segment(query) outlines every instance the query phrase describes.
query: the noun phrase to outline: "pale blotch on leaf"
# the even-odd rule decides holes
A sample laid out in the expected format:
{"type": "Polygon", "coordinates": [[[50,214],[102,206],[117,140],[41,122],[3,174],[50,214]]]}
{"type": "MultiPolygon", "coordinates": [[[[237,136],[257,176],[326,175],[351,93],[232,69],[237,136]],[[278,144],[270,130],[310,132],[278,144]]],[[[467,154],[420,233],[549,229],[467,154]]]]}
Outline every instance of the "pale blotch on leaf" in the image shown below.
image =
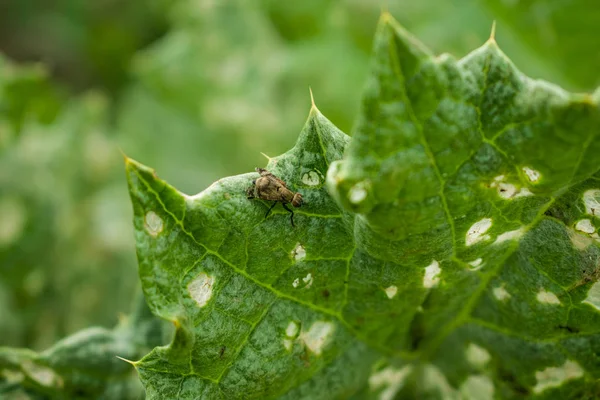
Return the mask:
{"type": "Polygon", "coordinates": [[[300,334],[300,338],[304,343],[308,349],[316,355],[320,355],[327,344],[334,330],[334,325],[330,322],[318,321],[313,323],[309,329],[309,330],[300,334]]]}
{"type": "Polygon", "coordinates": [[[517,192],[516,186],[512,184],[508,183],[500,182],[502,183],[498,183],[498,192],[499,196],[505,199],[509,199],[513,197],[514,197],[517,192]]]}
{"type": "Polygon", "coordinates": [[[528,188],[519,188],[511,183],[505,182],[506,177],[503,175],[495,177],[490,185],[491,188],[497,188],[497,193],[502,199],[509,200],[515,198],[534,195],[528,188]]]}
{"type": "Polygon", "coordinates": [[[321,177],[319,173],[316,171],[312,170],[302,175],[301,182],[308,186],[317,186],[321,184],[321,177]]]}
{"type": "Polygon", "coordinates": [[[425,268],[425,270],[423,282],[423,286],[428,289],[437,286],[439,282],[440,278],[441,269],[437,260],[433,260],[431,264],[425,268]]]}
{"type": "Polygon", "coordinates": [[[600,282],[595,282],[590,288],[588,292],[587,296],[583,302],[591,305],[600,311],[600,282]]]}
{"type": "Polygon", "coordinates": [[[589,219],[583,219],[576,222],[575,229],[581,232],[583,232],[589,234],[593,234],[596,230],[592,223],[589,219]]]}
{"type": "Polygon", "coordinates": [[[287,337],[291,337],[291,338],[295,337],[298,333],[299,329],[299,325],[298,323],[294,321],[290,321],[285,331],[287,337]]]}
{"type": "Polygon", "coordinates": [[[514,196],[518,198],[519,197],[533,196],[534,195],[529,189],[524,187],[525,188],[521,188],[517,194],[514,196]]]}
{"type": "Polygon", "coordinates": [[[290,351],[292,349],[293,345],[293,340],[289,339],[285,338],[287,339],[283,339],[283,344],[286,350],[290,351]]]}
{"type": "Polygon", "coordinates": [[[310,288],[313,282],[313,278],[311,273],[308,273],[307,276],[302,279],[302,280],[305,284],[305,288],[310,288]]]}
{"type": "Polygon", "coordinates": [[[292,251],[292,256],[295,261],[299,261],[303,260],[306,256],[306,251],[304,247],[299,243],[297,243],[295,247],[292,251]]]}
{"type": "Polygon", "coordinates": [[[214,277],[210,276],[203,272],[201,272],[196,278],[187,285],[187,287],[191,297],[195,300],[199,307],[204,307],[208,303],[212,296],[212,293],[215,280],[214,277]]]}
{"type": "Polygon", "coordinates": [[[351,187],[348,193],[348,198],[352,204],[359,204],[365,200],[367,196],[367,191],[366,186],[367,186],[365,182],[360,182],[351,187]]]}
{"type": "Polygon", "coordinates": [[[482,258],[478,258],[468,263],[469,265],[473,267],[473,268],[470,269],[474,271],[481,268],[483,262],[482,258]]]}
{"type": "Polygon", "coordinates": [[[163,228],[163,220],[153,211],[148,211],[145,216],[145,223],[144,225],[147,232],[151,235],[155,237],[162,232],[163,228]]]}
{"type": "Polygon", "coordinates": [[[540,172],[531,168],[527,167],[523,167],[522,170],[525,174],[529,180],[530,182],[535,183],[539,180],[541,176],[540,172]]]}
{"type": "Polygon", "coordinates": [[[460,391],[462,396],[461,398],[467,400],[494,400],[494,385],[490,378],[484,375],[470,375],[463,383],[460,387],[460,391]]]}
{"type": "Polygon", "coordinates": [[[504,301],[510,298],[511,296],[509,292],[505,289],[504,284],[502,284],[502,285],[493,289],[493,294],[496,298],[496,299],[500,301],[504,301]]]}
{"type": "Polygon", "coordinates": [[[538,394],[549,388],[561,386],[565,382],[582,377],[584,373],[583,369],[575,361],[567,360],[562,366],[556,367],[549,367],[541,371],[537,371],[535,374],[537,382],[535,387],[533,389],[534,392],[538,394]]]}
{"type": "Polygon", "coordinates": [[[369,378],[369,386],[371,391],[377,391],[384,388],[379,395],[379,400],[393,400],[398,391],[402,388],[408,376],[412,370],[412,366],[408,365],[399,369],[392,367],[388,367],[371,375],[369,378]]]}
{"type": "Polygon", "coordinates": [[[49,387],[60,388],[63,386],[63,381],[62,377],[57,374],[54,370],[48,367],[36,364],[29,360],[25,360],[21,365],[22,369],[31,379],[35,381],[39,384],[43,386],[49,387]]]}
{"type": "Polygon", "coordinates": [[[294,339],[298,333],[299,329],[299,325],[298,323],[294,321],[290,321],[290,322],[286,328],[285,332],[286,336],[283,340],[283,344],[286,349],[286,350],[290,351],[293,347],[294,339]]]}
{"type": "Polygon", "coordinates": [[[593,189],[583,192],[583,200],[585,208],[587,214],[596,216],[600,216],[600,189],[593,189]]]}
{"type": "Polygon", "coordinates": [[[494,244],[498,244],[503,242],[520,238],[525,232],[525,228],[519,228],[519,229],[502,233],[502,234],[498,235],[494,243],[494,244]]]}
{"type": "Polygon", "coordinates": [[[469,229],[466,234],[465,242],[468,247],[476,243],[483,241],[489,240],[490,236],[485,233],[489,230],[492,225],[492,218],[483,218],[482,220],[478,221],[472,225],[469,229]]]}
{"type": "Polygon", "coordinates": [[[456,393],[453,387],[449,383],[444,373],[436,366],[432,364],[426,364],[421,368],[422,372],[422,380],[424,383],[425,390],[439,393],[441,399],[454,399],[456,393]]]}
{"type": "Polygon", "coordinates": [[[576,231],[574,229],[568,228],[567,231],[572,244],[576,249],[581,250],[585,250],[593,243],[593,239],[587,234],[583,234],[576,231]]]}
{"type": "Polygon", "coordinates": [[[301,285],[301,281],[305,283],[304,284],[303,288],[307,289],[311,287],[313,282],[313,278],[312,273],[308,273],[303,279],[297,278],[292,282],[292,287],[297,288],[301,285]]]}
{"type": "Polygon", "coordinates": [[[392,285],[385,289],[384,290],[388,298],[391,299],[395,297],[397,293],[398,289],[396,286],[392,285]]]}
{"type": "Polygon", "coordinates": [[[536,298],[540,303],[556,305],[561,304],[560,300],[558,298],[554,293],[546,291],[542,289],[537,293],[536,298]]]}
{"type": "Polygon", "coordinates": [[[491,357],[488,351],[482,347],[474,343],[470,343],[466,350],[466,358],[470,364],[478,368],[484,367],[489,361],[491,357]]]}

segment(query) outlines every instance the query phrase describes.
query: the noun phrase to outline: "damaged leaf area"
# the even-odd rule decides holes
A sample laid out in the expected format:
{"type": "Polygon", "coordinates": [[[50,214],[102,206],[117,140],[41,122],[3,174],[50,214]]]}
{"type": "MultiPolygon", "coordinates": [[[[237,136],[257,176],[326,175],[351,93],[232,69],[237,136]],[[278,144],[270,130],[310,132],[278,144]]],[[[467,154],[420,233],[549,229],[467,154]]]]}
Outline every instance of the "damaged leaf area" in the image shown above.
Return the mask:
{"type": "Polygon", "coordinates": [[[294,211],[295,228],[290,225],[289,213],[278,204],[265,219],[270,202],[245,197],[257,173],[223,178],[195,196],[184,195],[156,176],[153,170],[127,158],[127,173],[133,205],[140,278],[151,311],[175,325],[173,340],[134,363],[150,399],[176,398],[185,399],[308,399],[355,398],[394,399],[592,398],[599,394],[600,364],[600,235],[600,90],[592,95],[567,93],[558,87],[523,76],[500,50],[493,38],[460,61],[448,55],[434,56],[387,14],[383,14],[375,40],[372,66],[352,140],[336,128],[313,106],[295,147],[281,156],[270,158],[266,168],[303,197],[305,203],[294,211]]]}

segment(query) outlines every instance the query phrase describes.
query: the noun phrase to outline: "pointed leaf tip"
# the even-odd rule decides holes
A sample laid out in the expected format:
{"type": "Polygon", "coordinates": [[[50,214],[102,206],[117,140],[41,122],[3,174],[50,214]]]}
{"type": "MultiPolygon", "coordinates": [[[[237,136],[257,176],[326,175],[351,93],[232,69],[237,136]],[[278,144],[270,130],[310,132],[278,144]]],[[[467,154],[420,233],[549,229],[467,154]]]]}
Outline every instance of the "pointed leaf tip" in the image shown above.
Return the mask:
{"type": "Polygon", "coordinates": [[[387,6],[383,4],[379,21],[381,24],[385,24],[390,22],[390,21],[394,19],[390,12],[388,10],[387,6]]]}
{"type": "Polygon", "coordinates": [[[495,19],[492,23],[491,31],[490,34],[489,41],[495,42],[496,26],[496,21],[495,19]]]}
{"type": "Polygon", "coordinates": [[[129,360],[125,358],[118,356],[114,356],[117,358],[135,367],[137,366],[137,362],[129,360]]]}
{"type": "Polygon", "coordinates": [[[317,113],[320,112],[317,107],[315,103],[314,96],[312,90],[312,89],[309,85],[309,90],[311,101],[311,108],[310,113],[317,112],[317,113]]]}

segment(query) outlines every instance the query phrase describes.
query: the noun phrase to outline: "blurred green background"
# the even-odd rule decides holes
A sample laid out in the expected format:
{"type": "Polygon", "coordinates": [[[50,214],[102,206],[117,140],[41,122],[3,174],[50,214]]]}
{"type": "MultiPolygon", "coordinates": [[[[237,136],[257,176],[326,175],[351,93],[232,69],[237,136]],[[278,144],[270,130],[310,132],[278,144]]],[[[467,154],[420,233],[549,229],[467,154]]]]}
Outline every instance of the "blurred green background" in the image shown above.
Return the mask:
{"type": "Polygon", "coordinates": [[[284,1],[268,0],[0,0],[0,344],[42,350],[66,335],[91,325],[114,326],[120,313],[127,313],[138,284],[130,207],[119,147],[130,156],[157,169],[158,174],[186,193],[197,193],[219,177],[247,172],[266,163],[259,152],[275,156],[292,146],[310,108],[308,86],[312,87],[319,109],[344,131],[350,133],[368,68],[370,44],[382,6],[437,53],[448,52],[460,58],[487,40],[493,19],[497,21],[496,41],[522,71],[533,77],[550,80],[572,91],[592,91],[600,82],[600,50],[597,33],[600,25],[600,9],[595,1],[539,0],[423,1],[323,0],[284,1]]]}

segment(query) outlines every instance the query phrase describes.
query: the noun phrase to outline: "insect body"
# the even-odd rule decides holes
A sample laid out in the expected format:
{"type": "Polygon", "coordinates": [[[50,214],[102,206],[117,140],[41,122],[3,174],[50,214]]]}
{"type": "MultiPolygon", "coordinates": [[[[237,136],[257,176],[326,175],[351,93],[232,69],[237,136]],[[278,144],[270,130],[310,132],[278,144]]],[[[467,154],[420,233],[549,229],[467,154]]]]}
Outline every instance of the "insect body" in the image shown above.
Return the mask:
{"type": "Polygon", "coordinates": [[[290,219],[292,226],[294,226],[293,215],[293,211],[286,205],[289,204],[297,208],[303,204],[302,194],[296,193],[287,188],[286,183],[265,169],[260,168],[256,168],[256,170],[260,175],[260,177],[253,181],[251,187],[247,189],[247,198],[250,199],[256,198],[274,202],[267,212],[264,218],[267,218],[273,208],[280,202],[284,208],[291,213],[290,219]]]}

